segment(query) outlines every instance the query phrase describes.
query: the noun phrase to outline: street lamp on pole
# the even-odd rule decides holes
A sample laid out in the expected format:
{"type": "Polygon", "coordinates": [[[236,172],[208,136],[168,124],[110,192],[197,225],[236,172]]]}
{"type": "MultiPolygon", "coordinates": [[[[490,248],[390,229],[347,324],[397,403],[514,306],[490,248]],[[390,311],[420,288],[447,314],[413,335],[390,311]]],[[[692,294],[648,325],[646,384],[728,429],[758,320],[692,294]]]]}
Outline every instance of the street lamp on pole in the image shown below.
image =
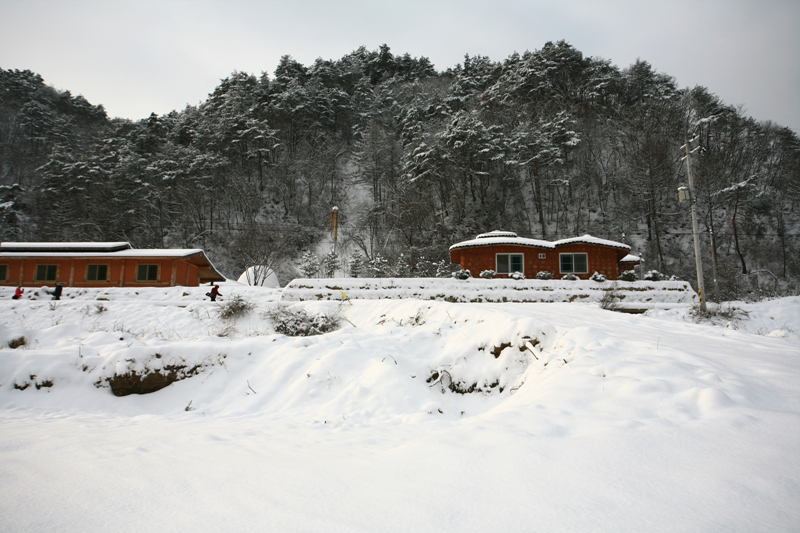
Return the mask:
{"type": "Polygon", "coordinates": [[[686,153],[682,158],[686,162],[688,182],[688,188],[682,187],[678,188],[679,201],[684,202],[689,201],[691,209],[694,249],[696,262],[698,294],[700,299],[700,306],[701,312],[706,313],[706,307],[702,264],[697,223],[696,210],[696,200],[691,172],[690,159],[691,154],[697,151],[701,147],[699,146],[690,151],[690,144],[698,137],[694,136],[690,141],[687,137],[685,144],[680,148],[684,148],[686,153]]]}

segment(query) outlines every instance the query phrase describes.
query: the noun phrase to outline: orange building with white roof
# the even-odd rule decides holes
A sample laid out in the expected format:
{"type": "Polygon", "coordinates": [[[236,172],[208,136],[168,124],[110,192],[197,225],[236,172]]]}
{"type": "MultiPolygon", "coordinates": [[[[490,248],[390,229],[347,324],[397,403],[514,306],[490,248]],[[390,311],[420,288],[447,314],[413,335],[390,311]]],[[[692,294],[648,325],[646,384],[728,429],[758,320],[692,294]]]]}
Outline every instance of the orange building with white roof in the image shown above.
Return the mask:
{"type": "Polygon", "coordinates": [[[589,235],[552,241],[548,241],[518,237],[516,233],[505,231],[494,231],[479,235],[474,239],[455,244],[450,247],[451,262],[459,264],[462,270],[470,270],[473,277],[477,277],[483,270],[495,270],[497,277],[506,277],[515,272],[520,272],[527,278],[533,278],[541,271],[547,271],[558,279],[570,273],[581,279],[587,279],[595,272],[605,275],[607,279],[616,280],[623,269],[620,263],[630,252],[630,246],[618,242],[597,238],[589,235]]]}
{"type": "Polygon", "coordinates": [[[225,281],[225,277],[213,266],[202,249],[133,249],[129,242],[49,243],[0,242],[0,285],[11,286],[40,286],[61,283],[70,287],[140,287],[197,286],[203,283],[225,281]]]}

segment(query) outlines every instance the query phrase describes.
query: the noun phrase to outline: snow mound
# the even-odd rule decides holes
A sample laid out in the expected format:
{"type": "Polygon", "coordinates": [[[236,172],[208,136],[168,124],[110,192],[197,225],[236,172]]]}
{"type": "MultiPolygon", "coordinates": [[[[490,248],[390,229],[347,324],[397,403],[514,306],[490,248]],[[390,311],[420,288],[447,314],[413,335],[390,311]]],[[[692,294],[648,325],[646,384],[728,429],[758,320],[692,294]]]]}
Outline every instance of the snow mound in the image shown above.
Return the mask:
{"type": "Polygon", "coordinates": [[[275,272],[270,268],[263,266],[256,265],[250,267],[243,272],[237,281],[240,283],[251,286],[257,286],[271,288],[280,288],[280,282],[275,272]]]}
{"type": "Polygon", "coordinates": [[[725,531],[790,531],[800,519],[798,511],[800,464],[800,354],[793,331],[800,329],[800,298],[742,305],[735,327],[708,321],[695,323],[686,306],[631,315],[567,303],[455,303],[432,300],[279,301],[282,292],[228,282],[221,287],[225,299],[239,295],[252,304],[239,316],[222,313],[227,301],[209,302],[203,295],[207,288],[76,292],[61,302],[0,299],[0,467],[3,479],[0,513],[8,531],[129,530],[132,523],[147,531],[257,529],[267,522],[278,530],[408,531],[476,531],[485,529],[567,531],[693,531],[698,529],[725,531]],[[338,314],[340,329],[321,335],[295,338],[277,334],[267,312],[279,304],[311,315],[338,314]],[[161,386],[151,393],[114,396],[115,385],[143,385],[161,386]]]}

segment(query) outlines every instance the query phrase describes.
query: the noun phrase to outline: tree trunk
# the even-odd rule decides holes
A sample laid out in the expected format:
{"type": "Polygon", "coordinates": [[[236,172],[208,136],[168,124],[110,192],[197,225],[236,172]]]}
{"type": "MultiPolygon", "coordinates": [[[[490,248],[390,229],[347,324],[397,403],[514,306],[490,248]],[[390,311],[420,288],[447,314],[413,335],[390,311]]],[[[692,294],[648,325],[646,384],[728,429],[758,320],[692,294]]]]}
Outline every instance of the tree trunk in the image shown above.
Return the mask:
{"type": "Polygon", "coordinates": [[[541,227],[541,235],[542,239],[546,239],[546,226],[544,217],[543,208],[541,188],[541,183],[539,177],[538,168],[535,164],[534,170],[535,198],[537,205],[539,220],[541,227]]]}
{"type": "Polygon", "coordinates": [[[739,200],[739,194],[737,189],[737,192],[732,223],[734,236],[735,250],[740,260],[742,267],[742,274],[747,274],[747,267],[743,255],[740,250],[736,220],[738,210],[739,200]]]}

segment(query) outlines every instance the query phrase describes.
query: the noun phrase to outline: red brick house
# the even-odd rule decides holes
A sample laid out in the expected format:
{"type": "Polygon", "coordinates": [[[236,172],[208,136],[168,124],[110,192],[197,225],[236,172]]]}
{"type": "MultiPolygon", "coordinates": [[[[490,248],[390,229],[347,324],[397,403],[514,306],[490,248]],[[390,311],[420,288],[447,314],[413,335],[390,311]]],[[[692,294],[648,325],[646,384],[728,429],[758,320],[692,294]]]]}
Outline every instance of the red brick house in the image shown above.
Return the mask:
{"type": "Polygon", "coordinates": [[[225,281],[224,276],[218,272],[201,249],[134,249],[126,242],[80,243],[6,243],[0,243],[0,286],[39,286],[60,283],[70,287],[142,287],[193,286],[214,281],[225,281]]]}
{"type": "Polygon", "coordinates": [[[588,235],[554,241],[545,241],[518,237],[516,233],[503,231],[494,231],[479,235],[474,239],[455,244],[450,247],[451,262],[459,264],[461,269],[470,270],[474,278],[485,270],[495,270],[498,277],[505,277],[514,272],[520,272],[528,278],[534,278],[539,271],[549,271],[557,280],[567,274],[573,274],[582,279],[588,279],[595,272],[605,275],[608,279],[615,280],[623,270],[619,262],[630,253],[630,246],[618,242],[601,239],[588,235]]]}

